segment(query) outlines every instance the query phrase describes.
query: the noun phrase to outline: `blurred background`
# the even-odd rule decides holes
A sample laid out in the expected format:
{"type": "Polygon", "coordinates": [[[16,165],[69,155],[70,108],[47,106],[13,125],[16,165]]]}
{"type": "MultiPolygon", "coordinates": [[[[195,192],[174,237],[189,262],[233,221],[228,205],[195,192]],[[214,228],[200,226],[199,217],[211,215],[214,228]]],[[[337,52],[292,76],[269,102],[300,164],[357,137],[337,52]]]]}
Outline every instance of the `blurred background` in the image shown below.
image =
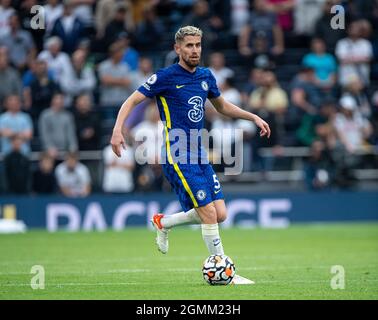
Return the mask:
{"type": "MultiPolygon", "coordinates": [[[[159,165],[139,165],[133,153],[137,145],[134,139],[137,130],[156,132],[159,116],[154,100],[138,105],[125,124],[124,131],[128,146],[119,160],[113,155],[109,146],[110,136],[118,109],[127,97],[156,71],[177,61],[173,46],[175,33],[180,26],[195,25],[204,31],[202,65],[210,68],[225,99],[264,118],[272,127],[272,137],[268,140],[259,138],[254,126],[221,117],[208,106],[206,121],[207,129],[243,128],[243,172],[236,176],[224,176],[224,162],[215,166],[225,193],[231,197],[246,193],[253,198],[253,193],[291,192],[308,195],[307,204],[314,201],[313,194],[350,191],[375,195],[378,189],[378,2],[374,0],[208,0],[114,0],[22,1],[0,0],[0,134],[1,138],[0,161],[0,199],[12,216],[9,204],[16,203],[17,209],[24,217],[25,205],[40,198],[47,204],[49,197],[85,198],[91,196],[100,199],[106,194],[133,199],[140,193],[156,201],[168,194],[175,199],[159,165]],[[31,9],[36,5],[40,5],[36,12],[31,9]]],[[[212,159],[219,158],[217,142],[213,141],[209,153],[212,159]]]]}

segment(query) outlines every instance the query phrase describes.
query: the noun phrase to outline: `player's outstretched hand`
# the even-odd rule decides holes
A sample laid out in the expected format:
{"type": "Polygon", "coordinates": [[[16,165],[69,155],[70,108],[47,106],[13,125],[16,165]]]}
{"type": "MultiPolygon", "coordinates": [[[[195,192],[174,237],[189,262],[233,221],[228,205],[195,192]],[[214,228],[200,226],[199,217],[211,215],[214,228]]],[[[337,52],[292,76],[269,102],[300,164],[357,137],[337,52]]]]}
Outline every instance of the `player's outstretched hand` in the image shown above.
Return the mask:
{"type": "Polygon", "coordinates": [[[111,143],[113,152],[119,157],[121,157],[121,147],[126,150],[126,146],[124,138],[121,132],[113,131],[113,132],[110,143],[111,143]]]}
{"type": "Polygon", "coordinates": [[[264,121],[264,120],[259,117],[255,115],[256,116],[255,121],[255,125],[256,123],[257,127],[261,129],[260,132],[260,137],[262,137],[267,136],[265,137],[270,138],[271,132],[271,130],[267,122],[264,121]]]}

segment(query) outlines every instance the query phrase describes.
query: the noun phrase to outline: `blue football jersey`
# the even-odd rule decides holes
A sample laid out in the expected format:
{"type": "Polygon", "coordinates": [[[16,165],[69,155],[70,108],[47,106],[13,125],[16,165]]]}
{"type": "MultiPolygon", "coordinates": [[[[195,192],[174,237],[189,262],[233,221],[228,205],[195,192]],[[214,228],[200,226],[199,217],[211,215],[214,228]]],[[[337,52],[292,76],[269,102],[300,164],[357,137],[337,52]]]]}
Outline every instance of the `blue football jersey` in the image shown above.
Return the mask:
{"type": "MultiPolygon", "coordinates": [[[[221,96],[214,77],[208,68],[201,67],[197,67],[194,72],[189,72],[177,63],[167,68],[161,69],[154,74],[142,85],[138,89],[144,96],[151,98],[156,97],[157,104],[159,109],[160,116],[165,125],[165,135],[170,138],[169,145],[173,150],[175,143],[180,143],[180,138],[176,136],[172,137],[171,133],[172,129],[181,129],[181,131],[186,137],[186,147],[187,155],[197,153],[198,158],[203,159],[205,153],[202,147],[201,139],[194,141],[190,138],[190,134],[204,128],[205,103],[207,98],[212,99],[221,96]]],[[[181,156],[182,152],[178,149],[184,147],[181,143],[181,147],[176,145],[176,152],[173,156],[181,156]]],[[[169,150],[165,150],[169,158],[169,150]]]]}

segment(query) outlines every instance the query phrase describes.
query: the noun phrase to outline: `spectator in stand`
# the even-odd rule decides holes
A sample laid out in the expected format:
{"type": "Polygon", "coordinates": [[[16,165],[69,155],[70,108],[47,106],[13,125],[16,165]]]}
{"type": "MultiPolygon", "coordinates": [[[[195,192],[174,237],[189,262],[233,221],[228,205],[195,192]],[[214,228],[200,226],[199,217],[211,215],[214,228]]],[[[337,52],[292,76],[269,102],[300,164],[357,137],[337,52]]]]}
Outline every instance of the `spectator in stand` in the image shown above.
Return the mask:
{"type": "Polygon", "coordinates": [[[261,85],[252,92],[250,96],[250,106],[252,110],[256,110],[262,108],[266,109],[271,112],[277,115],[281,115],[285,113],[287,109],[288,105],[288,98],[286,93],[279,85],[276,78],[275,74],[271,71],[265,71],[263,76],[261,85]]]}
{"type": "Polygon", "coordinates": [[[40,116],[38,124],[39,126],[39,133],[43,149],[52,157],[56,159],[59,151],[67,152],[68,151],[73,152],[78,150],[74,118],[70,112],[64,109],[64,96],[58,92],[53,95],[50,108],[44,110],[40,116]]]}
{"type": "Polygon", "coordinates": [[[365,86],[370,84],[370,63],[373,57],[373,50],[370,41],[362,38],[361,35],[361,30],[359,21],[355,21],[348,25],[348,35],[346,38],[339,40],[336,46],[335,53],[340,62],[339,73],[339,81],[341,85],[345,85],[349,78],[358,76],[365,86]]]}
{"type": "Polygon", "coordinates": [[[54,93],[58,88],[58,86],[53,79],[52,74],[48,70],[46,61],[42,59],[38,59],[35,63],[34,72],[32,75],[32,79],[29,84],[24,89],[24,108],[28,111],[32,118],[34,124],[37,124],[38,119],[42,111],[46,109],[50,106],[52,97],[54,93]]]}
{"type": "Polygon", "coordinates": [[[144,9],[143,16],[143,20],[136,25],[135,36],[137,49],[140,51],[145,51],[150,52],[155,51],[157,46],[159,46],[162,35],[165,31],[165,28],[159,17],[157,16],[153,7],[148,6],[144,9]]]}
{"type": "Polygon", "coordinates": [[[313,38],[311,44],[311,48],[312,52],[305,55],[303,59],[302,64],[307,67],[313,68],[315,72],[315,77],[316,83],[319,89],[326,93],[330,92],[334,87],[336,83],[336,77],[337,65],[336,60],[333,55],[326,52],[326,48],[324,40],[320,38],[313,38]]]}
{"type": "Polygon", "coordinates": [[[275,163],[275,159],[282,155],[282,141],[284,137],[280,135],[275,115],[271,112],[270,112],[265,108],[260,108],[253,111],[249,105],[248,110],[253,112],[259,116],[264,118],[268,122],[271,129],[271,135],[269,139],[258,139],[255,137],[258,133],[258,130],[254,130],[252,137],[249,141],[250,145],[251,154],[247,154],[251,160],[251,170],[256,171],[262,170],[263,172],[267,171],[272,170],[275,163]],[[260,148],[272,148],[273,155],[269,157],[262,157],[260,153],[260,148]]]}
{"type": "Polygon", "coordinates": [[[351,1],[348,1],[348,2],[344,4],[347,14],[351,19],[356,19],[367,18],[371,20],[375,19],[374,18],[374,7],[378,5],[376,0],[371,1],[361,0],[355,0],[351,1]]]}
{"type": "Polygon", "coordinates": [[[32,121],[29,115],[21,111],[21,102],[19,96],[15,95],[11,95],[6,98],[5,104],[8,111],[0,115],[0,125],[1,147],[1,152],[5,155],[11,152],[11,141],[12,137],[16,136],[21,139],[21,143],[20,150],[24,155],[28,155],[31,151],[30,146],[30,141],[33,135],[33,126],[32,121]]]}
{"type": "Polygon", "coordinates": [[[315,140],[311,145],[310,156],[305,165],[305,180],[308,190],[317,191],[323,190],[327,190],[331,186],[333,179],[333,169],[334,164],[329,150],[323,142],[319,140],[315,140]]]}
{"type": "MultiPolygon", "coordinates": [[[[333,52],[338,41],[345,36],[345,30],[341,28],[330,28],[331,20],[335,17],[331,10],[334,5],[340,5],[342,0],[327,0],[324,2],[324,0],[317,0],[324,3],[323,10],[319,18],[316,22],[315,27],[315,36],[324,40],[326,44],[327,50],[329,52],[333,52]]],[[[309,18],[307,17],[308,13],[313,14],[314,10],[309,10],[306,15],[303,11],[298,17],[302,17],[303,22],[306,23],[309,18]]],[[[311,31],[309,34],[313,34],[311,31]]]]}
{"type": "Polygon", "coordinates": [[[221,88],[226,78],[232,78],[234,75],[234,71],[227,67],[226,68],[226,63],[225,58],[223,53],[219,52],[215,52],[210,55],[209,68],[210,72],[211,71],[215,78],[218,86],[221,88]]]}
{"type": "Polygon", "coordinates": [[[264,169],[265,170],[269,169],[273,164],[275,156],[279,156],[282,148],[280,147],[285,136],[285,119],[288,106],[288,98],[286,93],[278,84],[275,74],[271,71],[268,70],[263,72],[260,84],[250,95],[248,107],[251,111],[267,118],[272,128],[274,128],[274,132],[272,131],[271,141],[268,143],[264,143],[256,141],[251,141],[253,151],[252,158],[255,165],[264,169]],[[259,156],[259,149],[268,146],[273,147],[274,155],[272,159],[267,157],[263,158],[259,156]]]}
{"type": "Polygon", "coordinates": [[[37,79],[36,74],[37,70],[39,65],[38,62],[44,61],[46,65],[47,72],[50,79],[53,79],[53,75],[52,71],[47,69],[47,62],[42,59],[38,58],[37,58],[29,61],[28,70],[26,70],[22,77],[22,84],[24,88],[29,87],[33,80],[37,79]]]}
{"type": "Polygon", "coordinates": [[[64,10],[63,4],[58,0],[47,0],[45,5],[44,5],[46,28],[46,34],[50,34],[53,27],[57,19],[61,18],[63,14],[64,10]]]}
{"type": "Polygon", "coordinates": [[[211,27],[216,36],[216,40],[213,47],[216,50],[221,50],[225,48],[236,48],[236,43],[235,39],[231,38],[231,11],[232,7],[231,0],[209,0],[209,6],[211,15],[210,22],[211,27]]]}
{"type": "Polygon", "coordinates": [[[134,150],[133,152],[132,146],[128,143],[125,149],[121,150],[121,158],[117,157],[112,150],[111,145],[106,146],[103,152],[104,169],[103,188],[104,192],[111,193],[125,193],[132,192],[134,189],[133,171],[135,167],[134,150]]]}
{"type": "Polygon", "coordinates": [[[160,118],[158,109],[152,100],[145,111],[145,119],[134,127],[131,131],[131,136],[135,142],[134,148],[140,151],[135,154],[135,157],[138,163],[143,163],[147,161],[149,163],[160,163],[156,160],[160,159],[160,155],[161,147],[158,142],[160,137],[160,118]],[[143,141],[143,137],[147,137],[146,141],[143,141]],[[148,158],[146,160],[146,153],[148,158]]]}
{"type": "Polygon", "coordinates": [[[237,43],[237,39],[244,26],[249,22],[250,18],[249,1],[247,0],[231,0],[231,14],[230,12],[231,22],[230,31],[232,36],[234,37],[234,41],[233,42],[237,43]]]}
{"type": "Polygon", "coordinates": [[[291,99],[292,103],[295,108],[294,113],[300,118],[304,114],[316,114],[322,102],[322,98],[316,85],[316,81],[314,69],[307,67],[303,67],[293,80],[291,86],[291,99]]]}
{"type": "Polygon", "coordinates": [[[76,17],[73,11],[75,6],[74,0],[65,0],[63,4],[64,8],[63,15],[56,20],[49,36],[55,36],[59,37],[62,41],[62,49],[65,53],[72,54],[76,49],[78,45],[81,40],[85,36],[85,32],[84,25],[79,18],[76,17]]]}
{"type": "MultiPolygon", "coordinates": [[[[153,64],[151,59],[146,57],[141,57],[139,60],[139,67],[137,71],[131,74],[132,82],[132,87],[136,90],[140,85],[142,83],[146,82],[153,73],[153,64]]],[[[144,120],[145,112],[149,105],[148,99],[137,106],[131,111],[130,115],[125,122],[125,126],[127,131],[131,129],[138,124],[144,120]]]]}
{"type": "Polygon", "coordinates": [[[254,0],[254,9],[251,14],[250,22],[243,28],[239,38],[239,51],[242,56],[247,57],[251,56],[253,53],[254,44],[257,38],[262,37],[266,38],[268,43],[268,52],[276,56],[281,55],[284,51],[284,38],[282,30],[277,21],[277,16],[273,13],[269,12],[265,0],[254,0]]]}
{"type": "Polygon", "coordinates": [[[86,94],[83,94],[77,97],[75,105],[75,110],[74,114],[75,120],[76,132],[79,145],[79,150],[98,150],[100,146],[101,123],[97,113],[92,110],[93,103],[90,95],[86,94]]]}
{"type": "Polygon", "coordinates": [[[234,78],[230,77],[228,77],[224,79],[223,84],[221,89],[222,95],[226,101],[228,101],[236,105],[241,105],[241,95],[239,91],[235,88],[234,83],[234,78]]]}
{"type": "Polygon", "coordinates": [[[124,102],[125,98],[129,96],[132,92],[132,82],[129,67],[121,61],[124,54],[124,48],[121,42],[115,42],[110,47],[109,52],[110,58],[99,64],[98,71],[100,82],[100,104],[103,110],[104,118],[109,119],[115,119],[117,113],[120,105],[124,102]]]}
{"type": "Polygon", "coordinates": [[[116,0],[102,0],[98,1],[97,0],[95,16],[96,34],[96,38],[99,39],[103,38],[105,31],[106,26],[110,23],[116,14],[117,11],[120,6],[124,7],[126,10],[124,25],[127,30],[132,30],[134,27],[133,23],[132,12],[128,9],[131,7],[130,0],[124,0],[120,3],[116,0]]]}
{"type": "MultiPolygon", "coordinates": [[[[250,143],[250,140],[256,132],[256,128],[254,124],[247,120],[239,119],[235,121],[232,119],[219,115],[214,108],[207,108],[206,116],[211,120],[211,129],[222,130],[220,131],[228,130],[231,137],[230,139],[224,139],[224,135],[216,133],[213,137],[213,147],[210,156],[212,161],[220,166],[216,166],[217,170],[223,170],[227,164],[224,158],[222,158],[222,148],[234,152],[235,148],[239,143],[243,143],[243,149],[248,152],[243,153],[243,168],[248,170],[250,160],[248,156],[249,152],[247,151],[250,143]],[[239,129],[243,130],[243,138],[236,133],[235,129],[239,129]],[[218,162],[214,161],[218,160],[218,162]]],[[[222,96],[228,101],[236,105],[241,105],[241,94],[234,86],[234,82],[233,78],[226,78],[222,86],[222,96]]]]}
{"type": "Polygon", "coordinates": [[[62,76],[60,80],[61,89],[65,94],[67,101],[67,105],[72,105],[73,100],[78,96],[84,93],[91,93],[94,91],[96,84],[96,78],[93,70],[91,65],[86,64],[86,54],[84,50],[76,50],[72,55],[72,68],[70,69],[64,70],[62,76]]]}
{"type": "Polygon", "coordinates": [[[160,192],[165,189],[166,190],[164,183],[166,181],[163,174],[162,167],[159,163],[154,163],[150,165],[143,166],[139,172],[139,174],[137,177],[137,190],[141,192],[160,192]]]}
{"type": "Polygon", "coordinates": [[[314,115],[310,114],[304,114],[301,120],[299,128],[296,131],[296,136],[301,145],[307,146],[311,146],[316,140],[320,140],[326,144],[327,148],[333,149],[335,145],[335,139],[334,128],[333,124],[336,112],[334,101],[330,100],[328,101],[324,101],[319,110],[319,113],[314,115]]]}
{"type": "Polygon", "coordinates": [[[94,18],[93,9],[95,6],[97,1],[95,0],[72,0],[73,6],[73,15],[79,19],[82,23],[84,27],[84,33],[85,35],[90,32],[94,31],[94,18]]]}
{"type": "Polygon", "coordinates": [[[39,54],[38,58],[46,61],[48,68],[53,74],[54,80],[59,84],[61,78],[65,70],[70,70],[72,67],[69,55],[66,53],[61,51],[62,42],[59,37],[52,37],[46,40],[46,49],[39,54]]]}
{"type": "Polygon", "coordinates": [[[354,99],[345,95],[340,101],[341,110],[336,116],[334,123],[338,138],[339,142],[347,154],[353,155],[366,144],[367,139],[369,138],[372,133],[372,128],[370,122],[362,117],[358,111],[357,106],[354,99]]]}
{"type": "Polygon", "coordinates": [[[160,164],[161,150],[161,135],[160,135],[162,128],[160,125],[160,118],[158,110],[154,102],[151,101],[146,110],[145,115],[145,120],[140,123],[133,128],[130,133],[135,142],[134,144],[136,164],[134,177],[136,182],[135,188],[140,191],[157,191],[162,190],[163,181],[164,179],[162,173],[160,164]]]}
{"type": "Polygon", "coordinates": [[[22,90],[21,85],[21,80],[19,75],[17,71],[9,65],[8,58],[8,51],[6,47],[0,47],[0,84],[1,82],[0,89],[0,110],[1,112],[4,106],[4,101],[7,96],[12,95],[20,95],[22,90]]]}
{"type": "Polygon", "coordinates": [[[23,138],[19,135],[14,135],[11,139],[11,148],[10,153],[7,154],[4,159],[4,168],[6,180],[7,189],[7,193],[24,194],[28,193],[30,186],[30,163],[29,158],[25,156],[21,149],[24,143],[23,138]]]}
{"type": "Polygon", "coordinates": [[[249,66],[262,69],[272,69],[272,70],[276,67],[277,57],[269,51],[268,43],[268,39],[263,35],[259,35],[254,39],[253,48],[253,53],[249,57],[247,61],[249,66]]]}
{"type": "Polygon", "coordinates": [[[259,68],[252,68],[250,71],[248,81],[244,86],[242,89],[241,93],[242,97],[242,102],[245,107],[249,104],[249,99],[250,95],[256,88],[261,86],[264,73],[264,70],[259,68]]]}
{"type": "Polygon", "coordinates": [[[133,82],[133,86],[136,90],[140,85],[140,84],[146,82],[151,75],[153,74],[153,63],[151,59],[147,57],[140,57],[139,60],[138,65],[138,69],[132,74],[133,82]]]}
{"type": "Polygon", "coordinates": [[[357,152],[364,147],[367,139],[372,135],[372,128],[368,120],[364,119],[358,111],[357,113],[357,106],[351,97],[345,97],[340,101],[341,111],[335,116],[334,125],[337,137],[337,144],[333,151],[333,155],[336,165],[335,179],[338,186],[344,188],[352,187],[355,180],[352,170],[360,163],[361,159],[357,152]]]}
{"type": "Polygon", "coordinates": [[[46,153],[42,153],[40,157],[39,164],[38,168],[33,172],[32,185],[32,192],[39,194],[52,194],[56,192],[56,178],[54,172],[54,159],[46,153]]]}
{"type": "Polygon", "coordinates": [[[212,48],[214,43],[217,39],[217,35],[213,30],[211,20],[211,15],[208,2],[204,0],[198,0],[194,2],[191,12],[187,16],[182,23],[182,25],[192,25],[200,28],[203,32],[202,42],[204,45],[202,49],[204,53],[204,51],[212,48]]]}
{"type": "Polygon", "coordinates": [[[9,34],[10,32],[10,28],[9,21],[11,16],[16,12],[14,8],[12,6],[12,1],[10,0],[0,0],[0,38],[9,34]]]}
{"type": "Polygon", "coordinates": [[[135,71],[138,69],[139,57],[139,52],[129,45],[131,40],[130,34],[126,32],[121,32],[123,33],[120,33],[117,39],[122,42],[125,51],[123,56],[122,61],[123,62],[127,64],[131,71],[135,71]]]}
{"type": "Polygon", "coordinates": [[[89,195],[91,191],[91,179],[89,171],[87,167],[83,164],[79,162],[78,158],[78,154],[75,152],[69,152],[66,156],[65,161],[60,164],[56,167],[55,172],[57,183],[60,191],[64,196],[69,197],[75,198],[80,197],[85,197],[89,195]]]}
{"type": "MultiPolygon", "coordinates": [[[[103,50],[108,48],[111,44],[115,42],[121,33],[122,34],[128,31],[128,29],[126,25],[128,10],[124,3],[120,3],[116,5],[114,14],[110,22],[106,24],[105,29],[103,33],[104,34],[100,41],[101,45],[99,49],[102,52],[107,52],[103,50]]],[[[98,34],[99,38],[102,33],[101,29],[98,34]]]]}
{"type": "Polygon", "coordinates": [[[356,112],[359,112],[364,118],[368,119],[372,116],[372,111],[368,95],[360,78],[356,76],[350,78],[343,89],[341,100],[345,97],[349,97],[353,99],[357,108],[356,112]]]}
{"type": "MultiPolygon", "coordinates": [[[[296,0],[293,12],[294,22],[294,30],[297,35],[307,35],[305,36],[313,35],[315,29],[316,21],[320,18],[322,14],[322,10],[325,0],[310,0],[312,1],[304,0],[296,0]]],[[[331,14],[331,7],[327,7],[328,12],[325,10],[326,13],[331,14]]],[[[329,22],[328,24],[328,28],[331,29],[329,22]]]]}
{"type": "Polygon", "coordinates": [[[275,13],[277,15],[278,23],[284,32],[291,31],[293,27],[293,18],[292,14],[295,7],[296,1],[294,0],[267,0],[267,7],[268,11],[275,13]]]}
{"type": "Polygon", "coordinates": [[[32,37],[28,31],[21,29],[19,18],[15,12],[9,19],[10,33],[7,35],[0,38],[0,46],[6,46],[9,51],[9,59],[13,66],[15,66],[19,71],[23,72],[26,68],[29,60],[33,59],[35,57],[36,53],[35,45],[32,37]]]}

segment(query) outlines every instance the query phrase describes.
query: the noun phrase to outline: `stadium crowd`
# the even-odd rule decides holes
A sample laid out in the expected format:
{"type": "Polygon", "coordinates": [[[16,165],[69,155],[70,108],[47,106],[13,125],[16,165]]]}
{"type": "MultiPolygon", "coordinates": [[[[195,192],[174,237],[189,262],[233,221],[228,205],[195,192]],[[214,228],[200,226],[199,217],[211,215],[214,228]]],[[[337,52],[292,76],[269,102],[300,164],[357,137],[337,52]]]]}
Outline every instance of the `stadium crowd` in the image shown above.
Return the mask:
{"type": "MultiPolygon", "coordinates": [[[[305,183],[309,189],[346,188],[353,186],[353,168],[377,168],[377,157],[361,154],[378,147],[378,0],[251,0],[68,0],[24,1],[0,0],[0,82],[1,192],[26,194],[31,193],[59,193],[73,197],[87,196],[93,190],[111,193],[164,190],[168,188],[159,165],[139,165],[134,154],[136,131],[157,131],[160,116],[152,100],[137,106],[125,124],[125,134],[128,146],[120,159],[116,157],[109,146],[110,133],[118,110],[125,99],[157,69],[175,62],[177,57],[172,49],[174,33],[181,25],[195,25],[203,30],[203,64],[212,70],[224,98],[259,115],[269,122],[273,136],[268,140],[258,138],[253,124],[220,117],[211,107],[207,108],[206,127],[210,129],[243,128],[244,171],[268,171],[286,164],[281,154],[284,147],[305,146],[310,148],[310,154],[305,163],[305,183]],[[79,159],[79,151],[102,150],[102,166],[90,168],[79,159]],[[345,8],[345,28],[332,28],[331,21],[335,15],[331,8],[339,4],[345,8]],[[44,29],[33,29],[35,14],[30,9],[35,5],[43,6],[44,29]],[[264,158],[258,150],[265,147],[272,147],[272,156],[264,158]],[[38,164],[31,161],[30,156],[33,151],[41,152],[38,164]],[[100,171],[104,173],[97,187],[92,178],[100,171]]],[[[213,156],[217,156],[217,141],[213,141],[213,156]]]]}

